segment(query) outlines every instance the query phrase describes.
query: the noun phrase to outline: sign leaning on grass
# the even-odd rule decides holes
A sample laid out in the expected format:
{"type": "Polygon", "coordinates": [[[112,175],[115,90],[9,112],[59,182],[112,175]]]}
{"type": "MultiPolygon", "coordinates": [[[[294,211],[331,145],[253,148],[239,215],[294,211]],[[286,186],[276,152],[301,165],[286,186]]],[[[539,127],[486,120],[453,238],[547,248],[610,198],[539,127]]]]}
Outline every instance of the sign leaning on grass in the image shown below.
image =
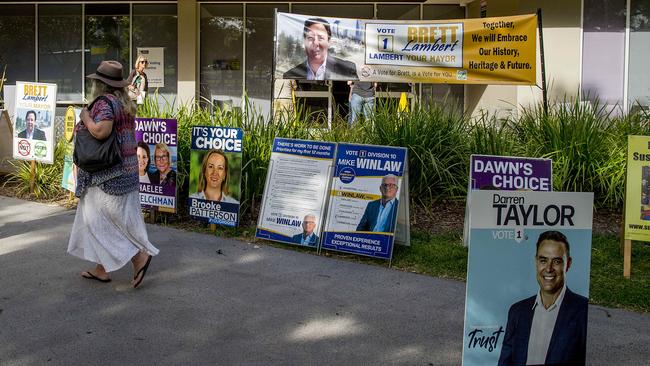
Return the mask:
{"type": "Polygon", "coordinates": [[[317,248],[319,246],[324,219],[326,198],[331,175],[336,147],[336,143],[279,138],[275,138],[273,145],[256,234],[258,238],[317,248]]]}
{"type": "Polygon", "coordinates": [[[470,168],[467,200],[466,205],[464,229],[464,245],[468,246],[470,233],[469,231],[470,221],[469,213],[471,204],[471,196],[469,192],[473,190],[521,190],[544,191],[552,191],[552,159],[486,155],[477,155],[473,154],[470,158],[470,168]]]}
{"type": "Polygon", "coordinates": [[[627,175],[626,183],[624,236],[627,240],[650,241],[650,136],[628,136],[627,175]]]}
{"type": "Polygon", "coordinates": [[[57,88],[56,84],[16,81],[13,134],[13,159],[32,160],[49,164],[53,164],[54,154],[54,122],[57,88]]]}
{"type": "Polygon", "coordinates": [[[73,154],[74,146],[72,142],[73,138],[74,127],[78,119],[81,112],[81,108],[74,108],[73,106],[69,106],[66,111],[64,121],[64,131],[65,141],[63,142],[65,145],[64,162],[61,187],[73,193],[76,191],[76,183],[77,169],[73,161],[73,154]]]}
{"type": "MultiPolygon", "coordinates": [[[[401,190],[406,189],[403,185],[407,155],[407,149],[399,147],[347,144],[339,144],[337,150],[328,208],[328,212],[323,242],[320,248],[386,259],[392,259],[395,229],[399,207],[402,203],[399,198],[401,190]]],[[[409,199],[406,194],[403,200],[409,199]]]]}
{"type": "Polygon", "coordinates": [[[503,17],[424,21],[374,20],[324,17],[282,13],[276,13],[275,79],[355,80],[385,82],[450,83],[461,84],[509,84],[532,85],[536,84],[536,42],[537,18],[535,14],[503,17]],[[308,59],[315,61],[326,52],[325,70],[310,71],[308,59]],[[314,39],[320,36],[328,40],[315,45],[314,39]],[[321,48],[319,55],[314,52],[315,48],[321,48]]]}
{"type": "Polygon", "coordinates": [[[469,247],[463,342],[463,366],[543,364],[585,364],[592,227],[593,193],[563,192],[503,191],[469,191],[473,203],[470,208],[471,242],[469,247]]]}
{"type": "Polygon", "coordinates": [[[191,132],[190,179],[188,204],[190,216],[195,219],[206,221],[211,224],[216,224],[233,227],[238,226],[239,220],[241,189],[241,171],[243,148],[243,131],[237,128],[206,126],[193,126],[191,132]]]}
{"type": "Polygon", "coordinates": [[[136,127],[135,129],[137,144],[138,171],[140,184],[140,202],[142,207],[156,209],[160,211],[174,213],[176,209],[177,165],[177,119],[142,118],[135,118],[136,127]]]}

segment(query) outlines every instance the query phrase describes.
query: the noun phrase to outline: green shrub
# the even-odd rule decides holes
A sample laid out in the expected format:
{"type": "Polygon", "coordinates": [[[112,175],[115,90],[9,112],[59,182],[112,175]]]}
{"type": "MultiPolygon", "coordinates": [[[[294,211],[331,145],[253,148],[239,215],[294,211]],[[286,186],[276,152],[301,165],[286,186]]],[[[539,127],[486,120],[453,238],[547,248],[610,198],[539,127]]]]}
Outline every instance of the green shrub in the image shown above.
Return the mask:
{"type": "Polygon", "coordinates": [[[38,162],[35,164],[34,179],[34,191],[30,193],[31,169],[31,161],[15,160],[11,160],[10,163],[13,167],[14,171],[8,175],[5,185],[11,185],[16,187],[16,194],[21,197],[27,197],[31,195],[38,199],[52,199],[58,197],[63,193],[61,187],[65,152],[67,144],[63,138],[56,142],[53,164],[47,164],[38,162]]]}
{"type": "MultiPolygon", "coordinates": [[[[236,127],[244,130],[244,148],[242,161],[241,214],[252,214],[262,198],[273,140],[278,137],[407,147],[409,154],[409,189],[411,198],[422,203],[443,198],[462,198],[466,193],[470,154],[510,155],[553,159],[554,190],[567,191],[587,191],[595,193],[596,206],[621,208],[624,197],[624,191],[627,138],[629,134],[650,135],[650,117],[640,112],[619,116],[613,114],[597,103],[589,105],[575,101],[551,106],[551,110],[547,115],[541,105],[521,108],[519,114],[503,121],[485,113],[471,120],[451,103],[431,103],[406,112],[398,112],[397,101],[379,101],[372,119],[349,128],[344,116],[335,115],[331,130],[311,122],[315,117],[301,108],[276,111],[273,121],[254,108],[245,97],[242,109],[224,111],[216,109],[208,102],[202,107],[198,103],[176,107],[174,100],[160,106],[149,97],[138,109],[138,116],[156,118],[175,118],[178,122],[178,194],[179,210],[183,212],[188,194],[190,159],[191,128],[198,125],[236,127]]],[[[54,165],[37,164],[35,197],[50,198],[59,194],[63,163],[63,152],[57,143],[54,165]]],[[[15,162],[18,171],[10,177],[10,182],[17,185],[21,196],[29,192],[30,162],[15,162]]]]}

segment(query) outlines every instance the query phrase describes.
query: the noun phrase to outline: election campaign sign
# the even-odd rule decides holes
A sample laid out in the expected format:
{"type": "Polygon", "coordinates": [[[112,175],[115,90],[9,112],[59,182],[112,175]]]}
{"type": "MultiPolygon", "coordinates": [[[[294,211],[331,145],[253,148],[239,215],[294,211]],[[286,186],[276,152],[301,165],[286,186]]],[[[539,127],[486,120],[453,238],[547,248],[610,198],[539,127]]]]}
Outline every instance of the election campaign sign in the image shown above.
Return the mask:
{"type": "Polygon", "coordinates": [[[64,119],[64,131],[65,141],[62,142],[65,146],[64,162],[61,187],[73,193],[75,192],[76,188],[77,167],[74,165],[73,158],[74,145],[72,142],[74,134],[74,127],[78,119],[82,109],[69,106],[66,111],[64,119]]]}
{"type": "Polygon", "coordinates": [[[193,126],[191,131],[192,137],[191,143],[189,196],[188,201],[190,217],[213,224],[235,227],[239,224],[239,218],[241,191],[241,171],[243,148],[243,131],[238,128],[207,126],[193,126]]]}
{"type": "Polygon", "coordinates": [[[625,239],[644,241],[650,241],[650,136],[628,136],[627,175],[626,184],[624,233],[625,239]]]}
{"type": "Polygon", "coordinates": [[[140,201],[143,208],[155,208],[160,211],[174,213],[176,209],[177,167],[177,119],[135,118],[136,128],[135,128],[137,143],[138,170],[140,185],[140,201]]]}
{"type": "Polygon", "coordinates": [[[336,150],[336,144],[329,142],[275,138],[273,145],[256,235],[257,238],[272,240],[292,244],[317,248],[321,241],[325,210],[327,193],[333,166],[333,160],[336,150]]]}
{"type": "Polygon", "coordinates": [[[355,80],[379,82],[402,82],[476,84],[507,84],[536,85],[536,41],[537,15],[525,15],[475,19],[433,20],[406,21],[339,18],[283,13],[276,13],[275,78],[282,79],[327,80],[355,80]]]}
{"type": "Polygon", "coordinates": [[[407,157],[407,149],[399,147],[347,144],[338,144],[330,195],[328,212],[322,248],[327,249],[387,259],[392,257],[395,229],[400,202],[399,193],[403,186],[403,179],[407,157]]]}
{"type": "Polygon", "coordinates": [[[469,239],[469,208],[471,205],[471,197],[468,191],[475,190],[521,190],[544,191],[552,191],[552,159],[544,159],[521,157],[500,156],[486,155],[477,155],[473,154],[470,158],[470,170],[464,229],[464,243],[466,247],[469,239]]]}
{"type": "Polygon", "coordinates": [[[56,104],[56,96],[57,88],[56,84],[17,81],[15,89],[14,125],[13,130],[14,135],[13,142],[13,159],[32,160],[52,164],[54,157],[54,119],[56,104]]]}
{"type": "Polygon", "coordinates": [[[463,342],[463,365],[585,364],[587,317],[591,252],[593,193],[476,190],[469,192],[473,203],[470,209],[471,234],[469,247],[463,342]]]}

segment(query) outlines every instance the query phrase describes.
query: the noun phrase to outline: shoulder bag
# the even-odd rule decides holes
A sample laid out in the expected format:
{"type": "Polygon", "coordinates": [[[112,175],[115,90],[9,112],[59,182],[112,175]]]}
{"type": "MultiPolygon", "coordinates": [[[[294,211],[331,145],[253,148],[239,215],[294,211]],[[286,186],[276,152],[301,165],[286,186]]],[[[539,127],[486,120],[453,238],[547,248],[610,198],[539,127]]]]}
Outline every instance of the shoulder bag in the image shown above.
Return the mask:
{"type": "MultiPolygon", "coordinates": [[[[102,140],[96,139],[90,132],[87,127],[78,129],[75,135],[73,159],[74,163],[80,168],[86,172],[93,173],[110,168],[121,163],[122,159],[121,150],[118,141],[115,126],[116,121],[114,120],[111,132],[107,138],[102,140]]],[[[111,101],[105,96],[99,96],[88,106],[88,110],[92,110],[92,106],[99,100],[105,100],[113,110],[111,101]]]]}

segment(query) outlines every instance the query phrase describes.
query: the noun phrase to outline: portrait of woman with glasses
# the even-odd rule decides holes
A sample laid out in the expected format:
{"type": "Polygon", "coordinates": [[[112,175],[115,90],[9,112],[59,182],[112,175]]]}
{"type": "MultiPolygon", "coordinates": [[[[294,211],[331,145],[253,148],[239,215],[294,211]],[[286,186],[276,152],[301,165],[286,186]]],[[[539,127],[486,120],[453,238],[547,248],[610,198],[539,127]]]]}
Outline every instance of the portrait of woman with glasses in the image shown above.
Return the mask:
{"type": "Polygon", "coordinates": [[[168,146],[164,143],[159,143],[155,145],[153,159],[154,159],[154,163],[157,169],[151,176],[151,183],[157,185],[175,187],[176,183],[176,172],[172,169],[171,152],[168,146]]]}

